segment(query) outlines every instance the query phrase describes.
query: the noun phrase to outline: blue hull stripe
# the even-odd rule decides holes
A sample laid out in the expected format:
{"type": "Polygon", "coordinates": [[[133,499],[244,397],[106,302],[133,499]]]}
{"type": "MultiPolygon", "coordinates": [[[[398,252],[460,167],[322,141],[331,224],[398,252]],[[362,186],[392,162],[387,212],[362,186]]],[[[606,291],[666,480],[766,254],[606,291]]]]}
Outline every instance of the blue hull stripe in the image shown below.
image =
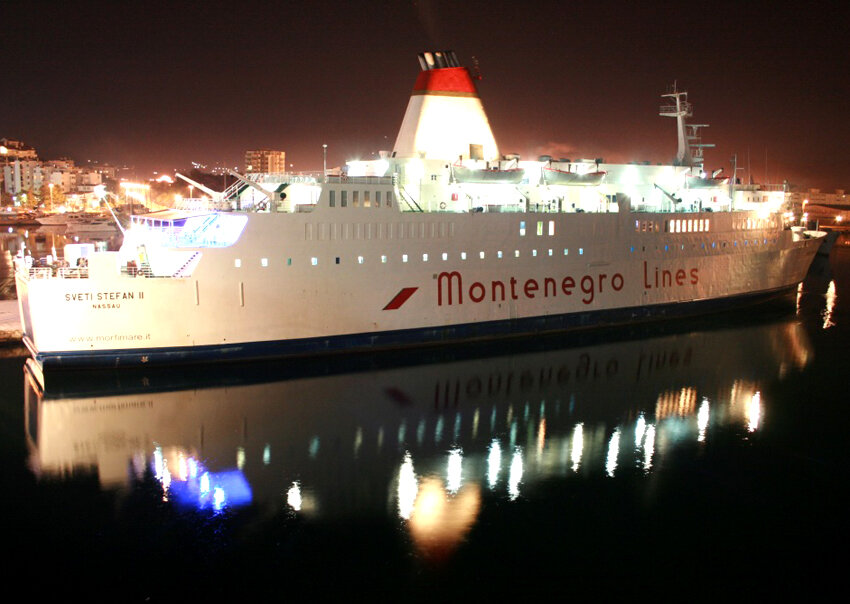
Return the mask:
{"type": "Polygon", "coordinates": [[[369,333],[350,334],[328,337],[241,343],[237,344],[141,349],[121,349],[98,351],[76,351],[43,353],[33,349],[31,342],[25,340],[37,362],[45,369],[85,367],[120,367],[222,362],[293,356],[310,356],[369,350],[400,348],[444,344],[599,327],[618,326],[670,318],[680,318],[721,311],[744,305],[760,303],[794,291],[795,285],[780,290],[690,302],[584,312],[516,319],[369,333]]]}

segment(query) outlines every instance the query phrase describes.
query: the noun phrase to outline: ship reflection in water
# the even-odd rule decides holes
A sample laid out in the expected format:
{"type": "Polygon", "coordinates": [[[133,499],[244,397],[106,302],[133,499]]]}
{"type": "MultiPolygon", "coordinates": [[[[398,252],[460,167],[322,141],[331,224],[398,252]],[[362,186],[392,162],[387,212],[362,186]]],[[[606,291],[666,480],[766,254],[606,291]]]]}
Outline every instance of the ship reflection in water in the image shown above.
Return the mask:
{"type": "Polygon", "coordinates": [[[326,374],[328,367],[291,363],[194,374],[118,374],[89,380],[77,373],[63,385],[60,376],[46,375],[46,392],[28,375],[25,398],[32,467],[40,477],[60,477],[95,471],[103,490],[127,490],[148,471],[162,484],[163,499],[215,513],[228,508],[235,512],[247,505],[331,522],[376,513],[403,525],[422,560],[444,560],[468,536],[488,502],[511,506],[518,499],[534,499],[536,488],[548,480],[599,477],[615,480],[622,474],[651,476],[684,445],[706,446],[715,428],[726,427],[746,438],[770,419],[770,403],[763,386],[806,366],[811,355],[808,337],[795,321],[594,344],[579,348],[543,349],[504,356],[426,362],[377,370],[366,368],[326,374]]]}

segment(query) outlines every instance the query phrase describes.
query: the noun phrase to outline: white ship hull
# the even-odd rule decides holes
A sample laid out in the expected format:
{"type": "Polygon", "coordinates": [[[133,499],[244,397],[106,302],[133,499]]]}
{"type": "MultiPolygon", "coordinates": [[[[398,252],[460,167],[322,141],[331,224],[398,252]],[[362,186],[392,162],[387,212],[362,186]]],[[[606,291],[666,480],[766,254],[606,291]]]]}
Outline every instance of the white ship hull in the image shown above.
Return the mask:
{"type": "Polygon", "coordinates": [[[399,214],[390,210],[373,210],[373,239],[330,239],[330,233],[344,233],[346,225],[323,222],[320,210],[310,214],[250,215],[242,238],[233,247],[197,250],[203,255],[190,277],[152,278],[119,274],[81,279],[32,278],[20,270],[16,278],[26,343],[43,365],[114,365],[325,352],[382,346],[395,346],[618,323],[712,310],[729,303],[771,295],[793,288],[803,279],[821,240],[778,228],[734,232],[732,225],[742,214],[676,214],[683,220],[712,221],[708,233],[635,232],[633,214],[399,214]],[[398,234],[416,231],[434,236],[402,238],[398,234]],[[543,223],[543,235],[536,235],[536,218],[543,223]],[[520,236],[521,221],[532,231],[520,236]]]}

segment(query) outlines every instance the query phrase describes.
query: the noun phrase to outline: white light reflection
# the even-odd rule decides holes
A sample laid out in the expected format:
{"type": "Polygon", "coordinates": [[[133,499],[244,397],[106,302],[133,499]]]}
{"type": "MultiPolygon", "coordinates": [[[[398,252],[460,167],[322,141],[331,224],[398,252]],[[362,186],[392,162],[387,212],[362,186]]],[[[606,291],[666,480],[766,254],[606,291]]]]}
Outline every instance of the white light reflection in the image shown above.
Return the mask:
{"type": "Polygon", "coordinates": [[[158,480],[162,480],[163,473],[164,467],[164,462],[162,450],[160,446],[155,446],[153,457],[153,463],[154,475],[158,480]]]}
{"type": "Polygon", "coordinates": [[[698,442],[705,442],[705,437],[706,429],[708,425],[710,416],[709,411],[709,400],[704,398],[702,402],[697,416],[698,428],[698,442]]]}
{"type": "Polygon", "coordinates": [[[571,452],[572,470],[577,471],[581,461],[583,446],[583,423],[578,423],[575,427],[572,441],[571,452]]]}
{"type": "Polygon", "coordinates": [[[447,490],[452,494],[456,494],[459,489],[460,489],[462,481],[462,451],[459,447],[449,451],[449,455],[447,467],[447,490]]]}
{"type": "Polygon", "coordinates": [[[287,493],[287,504],[291,507],[296,511],[301,511],[302,505],[302,498],[300,486],[298,481],[295,481],[289,489],[287,493]]]}
{"type": "Polygon", "coordinates": [[[358,455],[363,442],[363,435],[362,428],[358,426],[355,433],[354,442],[354,453],[355,459],[358,455]]]}
{"type": "Polygon", "coordinates": [[[826,306],[823,315],[824,320],[823,325],[823,329],[827,329],[835,325],[832,319],[835,306],[837,299],[835,284],[833,279],[829,284],[826,294],[826,306]]]}
{"type": "Polygon", "coordinates": [[[803,290],[803,284],[801,281],[798,285],[797,291],[796,302],[796,314],[800,314],[800,304],[802,296],[803,290]]]}
{"type": "Polygon", "coordinates": [[[635,432],[635,447],[639,448],[641,444],[646,426],[646,423],[643,414],[640,414],[636,423],[635,432]]]}
{"type": "Polygon", "coordinates": [[[538,459],[542,458],[542,454],[545,446],[546,436],[546,422],[545,418],[541,418],[538,425],[537,442],[537,449],[538,459]]]}
{"type": "Polygon", "coordinates": [[[418,485],[413,466],[412,459],[409,452],[406,452],[401,466],[399,475],[398,496],[399,516],[408,521],[413,510],[418,490],[418,485]]]}
{"type": "Polygon", "coordinates": [[[510,467],[508,488],[511,501],[514,500],[519,496],[519,485],[521,481],[523,472],[523,463],[521,449],[517,448],[514,453],[510,467]]]}
{"type": "Polygon", "coordinates": [[[650,470],[652,463],[652,458],[654,453],[655,435],[655,427],[651,424],[647,426],[644,444],[644,470],[650,470]]]}
{"type": "Polygon", "coordinates": [[[221,510],[224,506],[226,502],[225,491],[220,487],[215,487],[213,494],[213,506],[216,511],[221,510]]]}
{"type": "Polygon", "coordinates": [[[606,464],[606,472],[609,477],[613,477],[616,469],[619,450],[620,431],[618,427],[613,433],[609,442],[606,464]]]}
{"type": "Polygon", "coordinates": [[[188,471],[188,465],[185,456],[181,451],[177,455],[176,470],[177,476],[177,480],[184,481],[187,479],[188,471]]]}
{"type": "Polygon", "coordinates": [[[501,447],[499,441],[494,439],[490,444],[488,457],[487,468],[488,486],[489,484],[490,489],[494,489],[497,483],[501,464],[501,447]]]}
{"type": "Polygon", "coordinates": [[[760,392],[757,391],[752,397],[747,407],[748,429],[749,432],[753,432],[758,429],[760,420],[761,413],[760,392]]]}

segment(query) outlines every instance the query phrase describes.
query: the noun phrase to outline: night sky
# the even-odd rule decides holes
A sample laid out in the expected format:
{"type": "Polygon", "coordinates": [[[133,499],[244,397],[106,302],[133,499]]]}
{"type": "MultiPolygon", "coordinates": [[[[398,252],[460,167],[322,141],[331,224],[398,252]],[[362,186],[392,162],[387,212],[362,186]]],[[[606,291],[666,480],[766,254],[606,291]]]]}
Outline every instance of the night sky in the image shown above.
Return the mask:
{"type": "Polygon", "coordinates": [[[668,162],[676,153],[675,121],[657,116],[660,96],[675,79],[694,104],[694,122],[709,124],[702,141],[717,144],[706,152],[706,168],[729,168],[731,155],[737,154],[742,178],[831,189],[850,188],[850,118],[850,37],[841,3],[770,3],[678,2],[451,2],[434,0],[385,2],[45,2],[0,0],[2,102],[0,135],[35,145],[42,159],[65,157],[134,166],[140,178],[157,171],[185,170],[193,162],[241,166],[245,149],[282,148],[294,170],[322,170],[322,143],[327,143],[329,168],[350,159],[367,159],[392,146],[418,71],[418,52],[452,48],[464,64],[478,63],[482,77],[479,90],[501,151],[534,160],[539,155],[610,160],[668,162]]]}

